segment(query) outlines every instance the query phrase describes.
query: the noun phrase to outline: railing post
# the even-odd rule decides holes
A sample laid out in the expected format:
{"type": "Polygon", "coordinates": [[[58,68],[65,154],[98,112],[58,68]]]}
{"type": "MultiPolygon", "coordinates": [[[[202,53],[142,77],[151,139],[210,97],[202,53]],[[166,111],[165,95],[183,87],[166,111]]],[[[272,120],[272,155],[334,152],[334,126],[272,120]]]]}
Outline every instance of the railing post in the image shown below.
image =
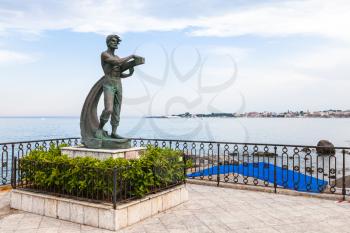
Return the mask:
{"type": "Polygon", "coordinates": [[[13,173],[14,169],[14,143],[11,143],[11,160],[12,164],[11,167],[12,165],[11,170],[11,176],[10,178],[11,182],[11,186],[13,186],[13,181],[14,171],[13,173]]]}
{"type": "Polygon", "coordinates": [[[220,153],[219,155],[220,151],[220,143],[217,143],[217,186],[219,186],[220,182],[220,153]]]}
{"type": "Polygon", "coordinates": [[[13,157],[12,171],[12,175],[11,179],[12,183],[12,188],[15,189],[16,189],[17,177],[17,157],[13,157]]]}
{"type": "Polygon", "coordinates": [[[277,146],[275,146],[274,149],[274,193],[277,193],[277,174],[276,170],[277,160],[277,146]]]}
{"type": "Polygon", "coordinates": [[[343,156],[342,172],[342,189],[343,201],[345,201],[346,191],[346,183],[345,185],[346,180],[345,177],[346,179],[345,174],[345,149],[342,150],[343,156]]]}
{"type": "Polygon", "coordinates": [[[184,174],[184,178],[183,183],[186,183],[187,173],[186,158],[186,156],[184,152],[183,153],[183,161],[184,169],[183,167],[184,172],[183,170],[184,174]]]}
{"type": "Polygon", "coordinates": [[[13,142],[11,145],[11,151],[12,149],[11,154],[11,160],[13,163],[14,159],[15,155],[14,156],[15,145],[13,142]]]}
{"type": "Polygon", "coordinates": [[[113,204],[113,208],[116,209],[116,198],[117,200],[116,196],[117,182],[117,171],[116,167],[114,167],[113,172],[113,189],[112,198],[113,204]]]}

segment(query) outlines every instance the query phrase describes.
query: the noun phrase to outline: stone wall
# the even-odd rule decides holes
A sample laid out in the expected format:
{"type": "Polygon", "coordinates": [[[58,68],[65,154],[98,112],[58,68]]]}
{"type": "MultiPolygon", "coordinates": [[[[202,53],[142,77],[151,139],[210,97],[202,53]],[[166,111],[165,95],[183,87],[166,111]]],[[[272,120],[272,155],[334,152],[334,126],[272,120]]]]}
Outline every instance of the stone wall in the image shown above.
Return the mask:
{"type": "Polygon", "coordinates": [[[155,194],[149,195],[144,198],[124,204],[117,205],[116,209],[113,209],[112,204],[96,204],[89,202],[70,199],[49,195],[30,192],[17,189],[12,190],[10,204],[12,208],[50,217],[65,220],[72,222],[110,230],[116,230],[131,225],[151,216],[176,206],[188,200],[188,192],[185,185],[181,185],[155,194]]]}

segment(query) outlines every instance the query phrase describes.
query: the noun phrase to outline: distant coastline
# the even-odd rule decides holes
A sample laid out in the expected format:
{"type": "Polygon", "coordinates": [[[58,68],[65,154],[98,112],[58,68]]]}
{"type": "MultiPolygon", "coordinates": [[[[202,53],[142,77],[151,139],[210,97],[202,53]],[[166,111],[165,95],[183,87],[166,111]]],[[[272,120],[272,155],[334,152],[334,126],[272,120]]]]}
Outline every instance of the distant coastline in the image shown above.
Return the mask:
{"type": "Polygon", "coordinates": [[[308,111],[304,112],[305,111],[289,111],[280,113],[272,112],[257,112],[235,113],[214,113],[204,114],[206,113],[193,114],[188,112],[181,114],[166,115],[152,116],[146,116],[143,118],[350,118],[350,110],[325,110],[323,111],[318,111],[312,112],[308,111]]]}

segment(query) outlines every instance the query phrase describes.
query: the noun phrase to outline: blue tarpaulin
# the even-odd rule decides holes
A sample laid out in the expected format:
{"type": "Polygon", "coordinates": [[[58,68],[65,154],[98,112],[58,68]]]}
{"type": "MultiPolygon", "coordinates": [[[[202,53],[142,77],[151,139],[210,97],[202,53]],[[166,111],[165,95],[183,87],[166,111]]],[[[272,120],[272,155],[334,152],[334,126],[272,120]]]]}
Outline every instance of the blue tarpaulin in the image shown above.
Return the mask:
{"type": "Polygon", "coordinates": [[[260,180],[269,182],[270,183],[274,183],[274,169],[276,168],[276,184],[285,188],[300,191],[304,191],[318,193],[323,191],[327,187],[328,182],[322,179],[318,179],[309,175],[296,171],[286,169],[282,169],[282,167],[275,166],[272,164],[261,162],[258,163],[249,163],[233,165],[227,165],[213,166],[205,169],[197,170],[196,172],[186,175],[189,177],[195,177],[215,175],[218,174],[218,167],[219,169],[219,174],[226,174],[226,175],[234,173],[239,174],[246,177],[252,177],[260,180]]]}

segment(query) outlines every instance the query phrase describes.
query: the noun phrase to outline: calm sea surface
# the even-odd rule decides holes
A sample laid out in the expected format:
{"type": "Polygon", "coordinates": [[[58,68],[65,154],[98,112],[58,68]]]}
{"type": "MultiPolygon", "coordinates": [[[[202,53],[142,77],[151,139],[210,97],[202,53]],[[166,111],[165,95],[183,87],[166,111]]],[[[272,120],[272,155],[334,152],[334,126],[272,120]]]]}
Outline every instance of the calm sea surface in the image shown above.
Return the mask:
{"type": "MultiPolygon", "coordinates": [[[[206,118],[191,118],[187,119],[183,118],[159,119],[141,118],[122,118],[119,133],[126,136],[133,137],[154,138],[208,140],[242,142],[267,143],[298,144],[316,145],[319,140],[324,139],[330,140],[337,146],[350,146],[350,119],[318,119],[296,118],[206,118]]],[[[80,137],[79,117],[65,118],[61,117],[53,118],[44,118],[36,117],[34,118],[0,118],[0,142],[42,139],[64,137],[80,137]]]]}

